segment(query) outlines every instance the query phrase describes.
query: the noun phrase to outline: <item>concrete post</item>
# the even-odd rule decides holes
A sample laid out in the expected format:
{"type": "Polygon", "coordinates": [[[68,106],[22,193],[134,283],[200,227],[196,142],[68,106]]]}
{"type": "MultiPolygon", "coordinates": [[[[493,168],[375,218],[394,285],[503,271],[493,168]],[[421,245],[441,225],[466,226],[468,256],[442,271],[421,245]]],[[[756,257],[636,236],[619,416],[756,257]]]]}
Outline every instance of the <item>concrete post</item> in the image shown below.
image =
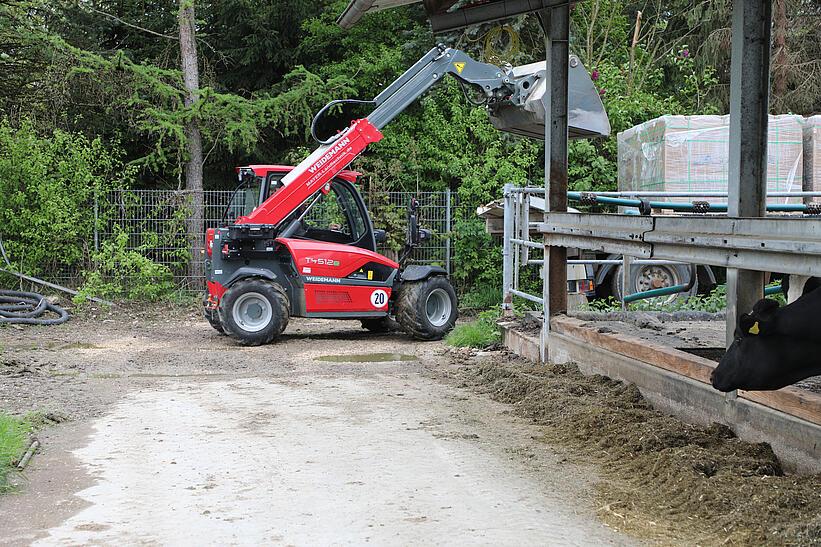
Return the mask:
{"type": "MultiPolygon", "coordinates": [[[[567,124],[569,44],[569,5],[566,4],[539,12],[545,34],[548,85],[543,99],[545,108],[545,223],[549,220],[549,212],[563,212],[567,211],[568,131],[567,124]]],[[[565,312],[567,308],[567,249],[560,247],[544,246],[543,293],[544,304],[542,338],[542,361],[549,362],[549,316],[565,312]]]]}
{"type": "MultiPolygon", "coordinates": [[[[771,18],[771,0],[734,0],[732,22],[732,57],[731,61],[728,208],[728,217],[760,217],[766,215],[767,148],[771,18]]],[[[764,273],[744,270],[727,269],[727,294],[728,306],[726,332],[727,345],[731,344],[738,317],[750,310],[756,301],[763,297],[764,273]]]]}

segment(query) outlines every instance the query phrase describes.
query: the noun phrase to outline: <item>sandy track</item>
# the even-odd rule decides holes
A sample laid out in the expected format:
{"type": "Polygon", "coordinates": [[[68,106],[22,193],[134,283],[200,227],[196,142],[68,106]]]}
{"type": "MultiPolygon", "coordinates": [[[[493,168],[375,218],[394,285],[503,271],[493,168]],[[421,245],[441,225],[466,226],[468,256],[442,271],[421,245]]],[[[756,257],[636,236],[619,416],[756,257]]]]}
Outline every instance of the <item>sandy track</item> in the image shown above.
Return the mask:
{"type": "Polygon", "coordinates": [[[537,440],[538,429],[510,415],[509,408],[431,379],[424,370],[445,358],[439,344],[416,344],[400,336],[374,336],[363,333],[354,323],[296,321],[288,341],[264,348],[238,348],[194,317],[169,322],[117,317],[112,323],[71,322],[66,329],[18,331],[17,339],[4,338],[5,358],[30,371],[0,375],[0,405],[7,409],[64,411],[74,419],[44,434],[45,451],[33,461],[24,493],[0,498],[0,542],[55,544],[253,544],[277,542],[292,544],[409,544],[622,544],[630,542],[597,521],[592,503],[590,469],[572,465],[537,440]],[[419,362],[335,363],[315,361],[319,355],[377,352],[417,355],[419,362]]]}

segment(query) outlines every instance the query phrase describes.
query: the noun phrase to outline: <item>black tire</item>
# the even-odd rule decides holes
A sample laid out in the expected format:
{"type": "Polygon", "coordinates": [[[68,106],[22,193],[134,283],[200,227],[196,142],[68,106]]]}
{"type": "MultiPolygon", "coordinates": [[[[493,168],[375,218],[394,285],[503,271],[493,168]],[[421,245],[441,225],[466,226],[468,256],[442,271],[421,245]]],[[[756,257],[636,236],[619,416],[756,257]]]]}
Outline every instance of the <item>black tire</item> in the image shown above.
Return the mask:
{"type": "Polygon", "coordinates": [[[208,297],[207,292],[203,298],[203,315],[210,325],[210,326],[216,330],[221,334],[224,334],[224,331],[220,322],[217,310],[211,309],[207,307],[208,297]]]}
{"type": "Polygon", "coordinates": [[[204,315],[211,327],[221,334],[224,334],[224,330],[219,320],[218,314],[219,313],[215,310],[204,309],[204,315]]]}
{"type": "Polygon", "coordinates": [[[228,289],[221,300],[218,308],[220,321],[225,333],[243,345],[256,346],[272,342],[285,330],[289,320],[289,308],[287,296],[283,288],[274,282],[257,278],[248,278],[237,282],[228,289]]]}
{"type": "Polygon", "coordinates": [[[383,317],[362,319],[361,322],[362,328],[375,333],[384,333],[396,331],[401,329],[397,322],[388,316],[383,317]]]}
{"type": "MultiPolygon", "coordinates": [[[[642,265],[632,265],[630,284],[633,289],[631,293],[637,292],[641,290],[639,277],[645,275],[645,271],[656,269],[660,270],[662,279],[666,282],[664,286],[683,284],[687,283],[691,275],[689,265],[677,264],[675,265],[656,265],[652,266],[642,265]]],[[[610,283],[611,293],[617,301],[621,302],[622,298],[622,266],[616,266],[610,275],[610,283]]],[[[699,288],[698,279],[689,292],[676,294],[658,298],[663,299],[667,303],[671,302],[679,298],[697,295],[699,288]]],[[[647,287],[643,290],[648,290],[652,287],[647,287]]]]}
{"type": "Polygon", "coordinates": [[[454,289],[446,277],[442,276],[434,276],[418,282],[403,283],[399,288],[396,303],[396,317],[403,330],[415,339],[424,340],[438,340],[443,338],[454,326],[458,316],[458,302],[454,289]],[[432,322],[429,316],[428,302],[434,293],[440,298],[446,295],[450,305],[448,310],[442,309],[441,321],[432,322]]]}

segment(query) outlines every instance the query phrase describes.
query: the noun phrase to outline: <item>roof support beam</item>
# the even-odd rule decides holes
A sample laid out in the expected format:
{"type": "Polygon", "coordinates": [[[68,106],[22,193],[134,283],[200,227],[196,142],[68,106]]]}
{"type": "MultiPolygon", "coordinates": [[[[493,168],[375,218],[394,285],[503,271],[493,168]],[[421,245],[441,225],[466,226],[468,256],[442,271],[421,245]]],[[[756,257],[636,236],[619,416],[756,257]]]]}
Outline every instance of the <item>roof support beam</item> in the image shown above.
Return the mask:
{"type": "Polygon", "coordinates": [[[568,0],[501,0],[459,9],[455,11],[429,15],[432,29],[434,33],[446,32],[463,28],[472,25],[490,22],[560,6],[568,6],[568,0]]]}
{"type": "MultiPolygon", "coordinates": [[[[730,108],[728,207],[728,217],[762,217],[766,215],[766,195],[770,52],[772,0],[733,0],[730,108]]],[[[759,271],[728,269],[727,280],[728,311],[727,316],[727,346],[732,343],[737,320],[741,314],[749,312],[757,301],[763,297],[764,273],[759,271]]]]}
{"type": "MultiPolygon", "coordinates": [[[[546,204],[544,216],[545,223],[551,212],[567,212],[568,156],[568,87],[569,55],[569,6],[565,4],[544,10],[538,13],[544,30],[547,65],[547,86],[543,97],[545,114],[545,186],[546,204]]],[[[544,249],[543,278],[543,298],[544,306],[542,336],[542,362],[549,362],[549,340],[550,316],[567,312],[567,248],[546,245],[544,249]]]]}

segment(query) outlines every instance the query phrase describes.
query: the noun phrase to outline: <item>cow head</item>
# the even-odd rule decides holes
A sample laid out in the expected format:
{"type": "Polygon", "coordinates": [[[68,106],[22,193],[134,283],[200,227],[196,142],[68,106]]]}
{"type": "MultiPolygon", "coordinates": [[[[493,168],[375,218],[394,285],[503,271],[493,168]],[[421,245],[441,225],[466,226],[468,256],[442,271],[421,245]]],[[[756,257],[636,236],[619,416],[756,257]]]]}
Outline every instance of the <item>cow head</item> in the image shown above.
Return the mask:
{"type": "Polygon", "coordinates": [[[760,356],[756,356],[756,352],[760,345],[760,338],[767,329],[766,325],[779,305],[775,300],[762,299],[755,305],[751,314],[741,314],[734,335],[734,340],[717,366],[711,374],[711,382],[714,388],[723,392],[727,392],[742,388],[749,387],[748,383],[754,373],[755,363],[760,356]]]}
{"type": "Polygon", "coordinates": [[[745,360],[743,356],[745,352],[743,347],[743,340],[735,339],[728,349],[716,368],[711,373],[710,380],[713,387],[717,390],[723,392],[728,392],[739,389],[745,377],[745,372],[743,364],[745,360]]]}

